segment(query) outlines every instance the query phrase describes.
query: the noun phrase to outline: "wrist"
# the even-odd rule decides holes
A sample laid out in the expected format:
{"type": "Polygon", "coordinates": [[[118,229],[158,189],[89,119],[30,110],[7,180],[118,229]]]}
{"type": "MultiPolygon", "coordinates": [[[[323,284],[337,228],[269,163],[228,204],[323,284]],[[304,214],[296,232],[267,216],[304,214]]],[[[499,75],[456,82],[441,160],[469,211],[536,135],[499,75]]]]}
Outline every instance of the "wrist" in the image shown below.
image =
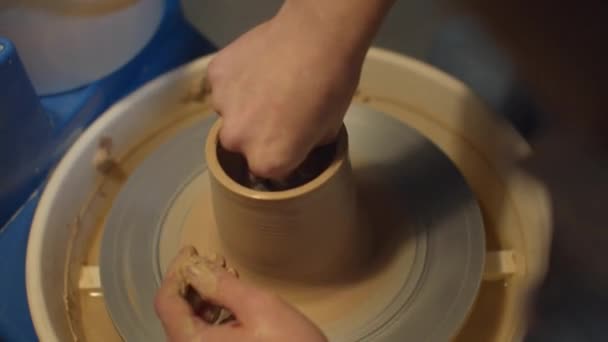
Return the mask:
{"type": "Polygon", "coordinates": [[[337,0],[333,1],[321,0],[286,0],[277,14],[276,18],[295,28],[300,33],[310,35],[319,46],[325,46],[333,51],[338,51],[362,57],[369,47],[384,17],[395,0],[351,0],[345,1],[337,0]]]}

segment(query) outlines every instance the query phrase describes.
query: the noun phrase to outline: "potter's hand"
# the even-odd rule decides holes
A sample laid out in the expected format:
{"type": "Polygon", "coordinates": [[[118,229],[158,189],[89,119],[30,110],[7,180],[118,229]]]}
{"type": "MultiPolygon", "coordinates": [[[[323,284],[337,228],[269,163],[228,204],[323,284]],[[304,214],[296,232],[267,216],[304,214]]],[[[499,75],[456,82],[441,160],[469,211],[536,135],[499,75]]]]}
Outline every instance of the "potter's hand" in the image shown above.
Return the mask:
{"type": "Polygon", "coordinates": [[[157,313],[164,327],[168,340],[175,342],[228,342],[232,341],[249,342],[282,342],[286,341],[301,342],[323,342],[327,341],[319,329],[304,316],[277,297],[249,286],[227,271],[215,261],[198,256],[193,248],[184,248],[171,265],[156,296],[155,305],[157,313]],[[205,299],[230,310],[235,315],[235,320],[219,325],[212,325],[203,320],[183,298],[183,289],[188,283],[205,299]]]}
{"type": "Polygon", "coordinates": [[[214,108],[224,119],[224,125],[220,133],[220,141],[226,149],[244,154],[248,162],[250,170],[256,176],[276,180],[285,178],[302,162],[310,151],[317,145],[331,142],[337,134],[358,82],[362,61],[380,20],[392,0],[371,1],[367,0],[330,1],[320,0],[287,0],[276,16],[245,34],[218,53],[211,63],[207,72],[207,84],[212,93],[211,97],[214,108]]]}

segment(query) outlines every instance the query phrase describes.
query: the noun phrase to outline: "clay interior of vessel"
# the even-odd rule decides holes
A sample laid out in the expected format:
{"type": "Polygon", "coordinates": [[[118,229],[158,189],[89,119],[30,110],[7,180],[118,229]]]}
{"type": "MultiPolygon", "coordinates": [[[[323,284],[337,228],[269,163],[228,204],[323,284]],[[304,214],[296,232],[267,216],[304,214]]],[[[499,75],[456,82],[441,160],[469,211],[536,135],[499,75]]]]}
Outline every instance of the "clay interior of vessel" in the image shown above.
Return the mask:
{"type": "Polygon", "coordinates": [[[340,130],[335,143],[321,147],[312,152],[301,166],[283,182],[262,181],[250,176],[243,158],[228,153],[220,147],[219,134],[222,120],[218,120],[210,132],[207,142],[206,157],[211,178],[213,205],[220,236],[224,245],[242,263],[258,272],[281,279],[321,284],[351,271],[366,259],[365,247],[369,242],[367,236],[368,228],[360,225],[357,219],[356,194],[348,152],[348,139],[345,126],[340,130]],[[256,187],[264,187],[262,192],[256,187]]]}

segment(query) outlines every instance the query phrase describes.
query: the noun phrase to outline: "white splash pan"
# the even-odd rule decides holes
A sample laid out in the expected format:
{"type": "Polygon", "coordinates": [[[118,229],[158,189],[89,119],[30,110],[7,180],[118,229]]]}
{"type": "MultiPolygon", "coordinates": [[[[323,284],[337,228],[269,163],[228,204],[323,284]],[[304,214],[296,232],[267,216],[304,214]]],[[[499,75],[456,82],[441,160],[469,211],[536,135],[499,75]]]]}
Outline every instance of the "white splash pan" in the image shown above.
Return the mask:
{"type": "MultiPolygon", "coordinates": [[[[516,167],[516,162],[529,156],[531,151],[525,141],[509,126],[496,118],[462,83],[439,71],[418,61],[380,49],[371,49],[366,60],[356,100],[378,110],[407,119],[408,124],[432,140],[457,166],[477,196],[483,212],[487,235],[494,238],[487,256],[486,277],[476,304],[457,340],[511,341],[520,340],[524,330],[526,294],[537,285],[546,270],[550,229],[548,197],[541,185],[516,167]],[[497,310],[495,317],[487,317],[488,308],[497,310]]],[[[160,123],[165,122],[212,58],[207,56],[180,68],[148,84],[111,108],[90,127],[74,144],[53,173],[40,200],[31,228],[26,261],[26,278],[28,299],[34,325],[41,341],[66,341],[72,339],[65,307],[67,258],[77,249],[69,243],[76,233],[84,235],[94,226],[81,213],[99,185],[101,177],[93,165],[92,160],[100,139],[105,136],[112,136],[116,156],[124,154],[160,123]]]]}

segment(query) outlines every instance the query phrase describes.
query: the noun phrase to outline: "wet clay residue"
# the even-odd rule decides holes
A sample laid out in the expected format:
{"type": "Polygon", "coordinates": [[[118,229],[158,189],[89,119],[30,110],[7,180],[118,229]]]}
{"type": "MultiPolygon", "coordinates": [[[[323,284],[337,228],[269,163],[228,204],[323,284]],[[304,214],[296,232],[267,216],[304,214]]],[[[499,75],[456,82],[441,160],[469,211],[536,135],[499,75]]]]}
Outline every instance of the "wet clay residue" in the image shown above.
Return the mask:
{"type": "Polygon", "coordinates": [[[113,142],[111,138],[106,136],[103,136],[98,143],[98,147],[94,154],[93,163],[97,171],[103,175],[116,180],[120,181],[124,181],[126,178],[126,174],[124,170],[123,170],[113,154],[113,142]]]}
{"type": "Polygon", "coordinates": [[[210,324],[222,324],[235,319],[228,309],[214,303],[214,299],[217,291],[219,272],[226,271],[234,276],[238,276],[235,270],[226,266],[225,259],[217,254],[199,255],[195,247],[191,246],[185,246],[180,251],[173,261],[168,271],[164,281],[164,286],[178,286],[180,294],[189,304],[192,308],[194,313],[210,324]]]}

